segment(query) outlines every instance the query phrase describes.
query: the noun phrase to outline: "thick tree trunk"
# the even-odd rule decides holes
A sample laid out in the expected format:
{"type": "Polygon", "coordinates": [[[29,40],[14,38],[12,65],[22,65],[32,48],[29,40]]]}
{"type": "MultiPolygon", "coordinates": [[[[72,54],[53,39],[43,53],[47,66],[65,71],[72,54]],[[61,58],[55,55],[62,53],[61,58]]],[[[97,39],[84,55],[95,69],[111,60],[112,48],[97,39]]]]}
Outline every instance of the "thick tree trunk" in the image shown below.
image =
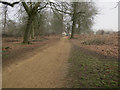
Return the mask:
{"type": "MultiPolygon", "coordinates": [[[[25,2],[22,2],[23,5],[25,10],[26,10],[26,11],[28,15],[28,21],[24,35],[23,42],[24,43],[29,44],[30,43],[29,39],[31,34],[31,29],[32,23],[34,19],[34,17],[37,13],[37,9],[39,6],[41,2],[37,2],[34,7],[30,6],[29,8],[25,2]]],[[[34,32],[32,31],[33,36],[34,34],[34,32]]]]}
{"type": "Polygon", "coordinates": [[[7,4],[4,8],[5,12],[4,13],[4,34],[6,31],[6,24],[7,12],[7,4]]]}
{"type": "Polygon", "coordinates": [[[78,34],[80,34],[80,25],[79,23],[78,30],[78,34]]]}
{"type": "Polygon", "coordinates": [[[74,35],[75,23],[75,18],[73,16],[73,19],[72,30],[70,39],[74,39],[74,35]]]}
{"type": "Polygon", "coordinates": [[[23,39],[23,43],[29,44],[30,43],[29,39],[30,37],[30,33],[32,22],[33,18],[32,20],[32,17],[28,17],[27,25],[26,28],[23,39]]]}
{"type": "Polygon", "coordinates": [[[34,22],[32,20],[31,31],[31,38],[33,41],[34,37],[34,22]]]}
{"type": "Polygon", "coordinates": [[[75,1],[74,3],[73,6],[74,4],[73,8],[74,8],[72,20],[73,21],[72,26],[72,30],[70,39],[74,39],[74,32],[76,25],[76,15],[77,3],[75,1]]]}

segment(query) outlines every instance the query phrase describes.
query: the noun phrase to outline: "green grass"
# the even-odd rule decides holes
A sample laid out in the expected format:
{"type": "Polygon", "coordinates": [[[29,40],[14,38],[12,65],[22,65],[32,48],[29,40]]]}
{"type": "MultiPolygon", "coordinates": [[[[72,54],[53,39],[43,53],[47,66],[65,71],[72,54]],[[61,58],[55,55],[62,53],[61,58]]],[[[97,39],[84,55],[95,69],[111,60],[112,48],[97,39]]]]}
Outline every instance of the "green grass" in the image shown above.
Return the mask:
{"type": "Polygon", "coordinates": [[[13,46],[18,46],[23,45],[23,43],[14,43],[13,46]]]}
{"type": "Polygon", "coordinates": [[[117,88],[118,86],[118,62],[113,60],[99,59],[98,58],[85,53],[82,53],[80,48],[78,47],[73,47],[69,60],[70,66],[69,71],[67,77],[67,85],[64,87],[77,88],[95,88],[93,87],[98,88],[98,87],[111,88],[111,87],[114,88],[114,87],[117,88]]]}
{"type": "Polygon", "coordinates": [[[5,52],[3,49],[2,54],[2,60],[8,58],[8,60],[10,55],[7,53],[10,53],[6,50],[5,52]]]}

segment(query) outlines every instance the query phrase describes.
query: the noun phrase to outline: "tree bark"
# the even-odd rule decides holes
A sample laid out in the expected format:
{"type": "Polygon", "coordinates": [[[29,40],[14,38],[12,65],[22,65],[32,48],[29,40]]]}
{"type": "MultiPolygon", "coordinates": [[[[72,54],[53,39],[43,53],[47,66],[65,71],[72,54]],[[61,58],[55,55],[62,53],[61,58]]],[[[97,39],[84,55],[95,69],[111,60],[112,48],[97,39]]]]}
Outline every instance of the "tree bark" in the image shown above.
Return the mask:
{"type": "Polygon", "coordinates": [[[34,22],[32,20],[31,31],[31,38],[33,41],[34,37],[34,22]]]}
{"type": "Polygon", "coordinates": [[[28,5],[24,2],[22,2],[23,5],[28,15],[28,19],[27,24],[24,35],[23,39],[23,43],[29,44],[30,42],[30,35],[31,35],[33,39],[34,35],[33,26],[32,27],[33,24],[32,23],[34,19],[34,17],[37,13],[37,9],[40,4],[40,2],[36,3],[34,7],[33,8],[26,6],[28,5]],[[31,34],[31,32],[32,32],[32,33],[31,34]]]}
{"type": "Polygon", "coordinates": [[[32,23],[32,17],[28,17],[27,25],[25,31],[23,39],[23,43],[29,44],[30,43],[29,39],[30,35],[30,30],[32,23]]]}
{"type": "Polygon", "coordinates": [[[4,17],[4,35],[6,31],[6,24],[7,12],[7,5],[5,5],[4,10],[5,8],[4,17]]]}
{"type": "Polygon", "coordinates": [[[70,39],[74,39],[74,35],[75,23],[75,19],[73,15],[73,21],[72,28],[71,35],[70,39]]]}
{"type": "Polygon", "coordinates": [[[80,24],[79,22],[78,30],[78,34],[80,34],[80,24]]]}
{"type": "Polygon", "coordinates": [[[76,25],[76,15],[77,3],[75,1],[73,4],[73,13],[72,22],[73,20],[72,28],[71,35],[70,39],[74,39],[74,32],[76,25]]]}

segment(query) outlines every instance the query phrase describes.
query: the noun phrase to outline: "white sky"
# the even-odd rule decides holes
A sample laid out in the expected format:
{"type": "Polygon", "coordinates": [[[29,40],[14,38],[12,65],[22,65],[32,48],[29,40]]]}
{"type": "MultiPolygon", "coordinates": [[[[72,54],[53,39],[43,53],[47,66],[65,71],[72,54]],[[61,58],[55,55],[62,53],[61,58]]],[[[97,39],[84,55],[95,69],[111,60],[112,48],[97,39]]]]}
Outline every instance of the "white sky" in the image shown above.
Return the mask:
{"type": "Polygon", "coordinates": [[[95,23],[93,27],[94,30],[95,28],[95,31],[99,29],[109,30],[118,31],[118,7],[114,8],[117,4],[116,2],[96,2],[96,6],[98,7],[99,11],[100,14],[97,15],[95,19],[95,23]]]}

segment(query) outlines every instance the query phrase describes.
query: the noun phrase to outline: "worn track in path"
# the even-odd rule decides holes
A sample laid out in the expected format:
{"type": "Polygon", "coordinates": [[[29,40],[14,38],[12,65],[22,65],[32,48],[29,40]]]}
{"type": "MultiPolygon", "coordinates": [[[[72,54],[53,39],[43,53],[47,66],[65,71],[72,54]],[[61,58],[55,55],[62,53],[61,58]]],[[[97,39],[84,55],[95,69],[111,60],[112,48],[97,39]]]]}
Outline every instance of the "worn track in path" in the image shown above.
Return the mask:
{"type": "MultiPolygon", "coordinates": [[[[41,51],[37,50],[37,54],[34,55],[29,57],[28,59],[24,60],[23,60],[16,65],[13,64],[8,67],[8,68],[3,70],[3,72],[2,79],[3,79],[2,83],[2,87],[5,88],[58,88],[62,87],[64,83],[64,79],[67,72],[68,64],[67,59],[68,59],[71,47],[71,45],[67,37],[62,37],[59,42],[55,43],[55,44],[48,47],[41,51]]],[[[19,58],[22,59],[22,58],[23,57],[19,58]]]]}

